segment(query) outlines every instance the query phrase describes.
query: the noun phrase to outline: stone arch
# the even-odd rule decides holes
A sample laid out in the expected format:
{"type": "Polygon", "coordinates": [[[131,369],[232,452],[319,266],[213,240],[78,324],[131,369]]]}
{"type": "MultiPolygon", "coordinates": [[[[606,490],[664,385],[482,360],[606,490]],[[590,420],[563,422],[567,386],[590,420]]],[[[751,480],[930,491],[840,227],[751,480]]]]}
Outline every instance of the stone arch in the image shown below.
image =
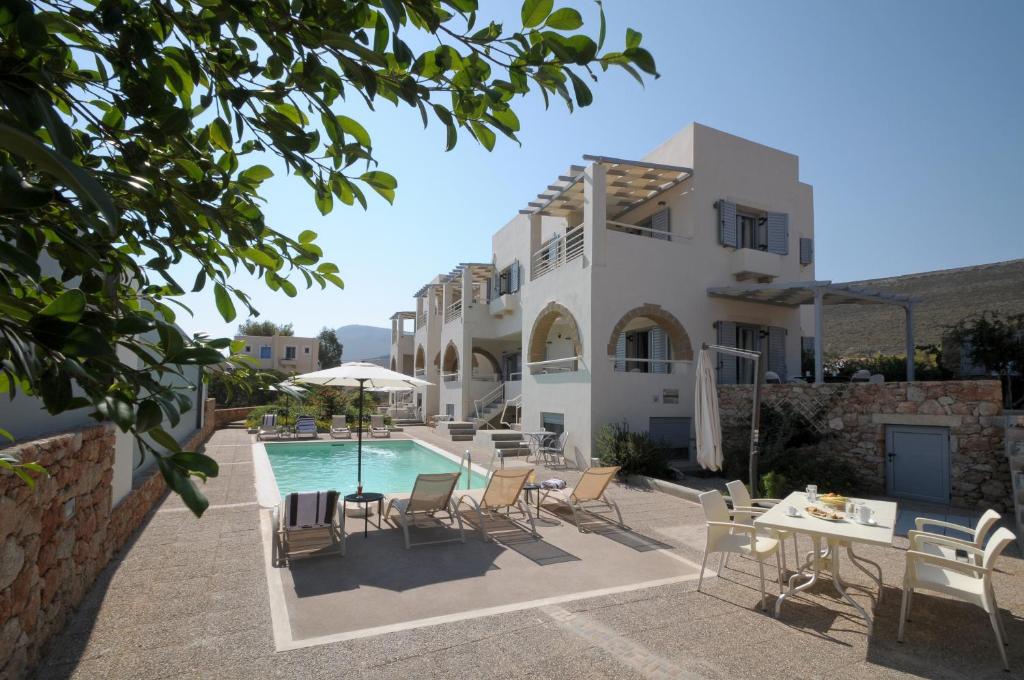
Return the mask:
{"type": "Polygon", "coordinates": [[[417,370],[425,369],[425,354],[423,346],[419,345],[417,348],[415,356],[414,369],[417,370]]]}
{"type": "Polygon", "coordinates": [[[477,347],[473,347],[473,364],[475,368],[477,365],[476,355],[479,355],[486,359],[491,365],[493,369],[493,373],[500,376],[501,374],[501,370],[500,363],[494,355],[490,352],[488,350],[477,347]]]}
{"type": "Polygon", "coordinates": [[[442,363],[443,372],[446,374],[457,373],[459,370],[459,354],[454,342],[450,341],[449,342],[444,351],[442,363]]]}
{"type": "Polygon", "coordinates": [[[608,341],[607,352],[610,357],[614,357],[618,340],[624,329],[634,320],[638,318],[645,318],[649,319],[665,330],[669,337],[672,354],[672,358],[678,360],[693,360],[692,344],[684,327],[675,316],[658,305],[646,303],[627,312],[622,316],[613,329],[608,341]]]}
{"type": "Polygon", "coordinates": [[[576,340],[574,344],[575,354],[580,357],[583,351],[581,335],[578,324],[569,310],[562,305],[552,301],[545,306],[535,319],[531,332],[528,348],[527,361],[531,363],[546,360],[546,350],[547,338],[553,324],[560,318],[566,319],[573,327],[576,340]]]}

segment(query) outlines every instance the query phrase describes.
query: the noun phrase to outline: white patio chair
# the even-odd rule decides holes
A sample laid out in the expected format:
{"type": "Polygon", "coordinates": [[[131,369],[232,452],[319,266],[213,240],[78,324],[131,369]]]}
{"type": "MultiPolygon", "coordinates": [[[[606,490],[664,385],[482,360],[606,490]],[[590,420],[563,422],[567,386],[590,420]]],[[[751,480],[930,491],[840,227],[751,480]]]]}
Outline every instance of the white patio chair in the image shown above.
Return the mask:
{"type": "Polygon", "coordinates": [[[782,382],[781,378],[777,372],[771,371],[766,371],[765,376],[765,384],[781,384],[782,382]]]}
{"type": "Polygon", "coordinates": [[[384,416],[379,414],[370,415],[371,423],[371,438],[381,437],[384,438],[390,438],[391,429],[384,423],[384,416]]]}
{"type": "MultiPolygon", "coordinates": [[[[920,533],[928,535],[937,535],[956,543],[974,547],[980,551],[984,548],[989,532],[993,529],[1001,518],[1000,513],[990,509],[985,511],[974,528],[939,520],[920,517],[915,520],[916,531],[908,532],[908,538],[911,533],[920,533]],[[972,537],[971,541],[957,537],[945,536],[932,531],[927,531],[924,527],[940,527],[957,531],[972,537]]],[[[951,547],[945,543],[940,544],[927,541],[923,543],[922,550],[949,559],[956,559],[958,550],[962,547],[951,547]]],[[[972,559],[977,564],[980,558],[975,554],[972,559]]]]}
{"type": "Polygon", "coordinates": [[[351,439],[352,433],[350,429],[347,425],[346,415],[332,415],[332,421],[330,431],[330,436],[335,439],[342,438],[346,438],[351,439]]]}
{"type": "Polygon", "coordinates": [[[733,514],[729,510],[720,492],[716,490],[701,493],[699,497],[705,514],[707,530],[706,542],[697,589],[701,590],[707,558],[710,553],[722,553],[722,565],[727,553],[736,553],[753,558],[758,562],[760,579],[761,609],[766,609],[766,596],[764,576],[764,559],[776,553],[777,575],[781,594],[783,580],[780,561],[778,557],[779,540],[759,535],[753,526],[733,521],[733,514]]]}
{"type": "Polygon", "coordinates": [[[272,436],[280,438],[280,429],[277,423],[277,413],[266,413],[263,418],[257,432],[257,440],[260,441],[267,437],[272,436]]]}
{"type": "Polygon", "coordinates": [[[563,431],[553,438],[549,437],[547,442],[538,447],[538,454],[543,457],[546,466],[550,460],[552,465],[560,465],[565,467],[565,461],[564,450],[567,439],[567,432],[563,431]]]}
{"type": "Polygon", "coordinates": [[[403,531],[406,550],[415,545],[449,542],[459,540],[464,543],[465,537],[462,521],[455,502],[452,496],[461,473],[436,473],[432,474],[418,474],[413,489],[408,499],[391,499],[383,515],[390,520],[392,508],[398,511],[398,521],[403,531]],[[410,542],[409,526],[415,523],[416,515],[425,515],[432,518],[441,512],[447,512],[452,524],[457,524],[460,538],[420,542],[414,544],[410,542]]]}
{"type": "Polygon", "coordinates": [[[871,374],[869,370],[864,369],[860,369],[853,373],[850,379],[850,382],[861,382],[866,383],[870,381],[871,374]]]}
{"type": "Polygon", "coordinates": [[[291,556],[301,554],[308,555],[345,554],[346,544],[343,521],[338,503],[339,493],[333,490],[288,494],[283,502],[272,510],[272,523],[274,534],[272,560],[273,566],[283,566],[289,563],[291,556]]]}
{"type": "MultiPolygon", "coordinates": [[[[727,489],[732,500],[734,521],[753,526],[753,521],[757,516],[766,512],[773,506],[779,503],[780,499],[751,498],[746,486],[739,479],[727,483],[727,489]]],[[[795,568],[799,569],[799,549],[796,532],[770,529],[768,535],[780,541],[781,567],[784,573],[787,569],[785,550],[785,540],[792,538],[795,560],[795,568]]]]}
{"type": "Polygon", "coordinates": [[[983,550],[936,535],[909,531],[910,548],[907,552],[898,637],[899,643],[904,641],[905,624],[909,617],[914,592],[918,590],[934,591],[980,607],[988,614],[995,634],[999,651],[1005,670],[1010,671],[1005,649],[1006,633],[999,613],[992,582],[993,565],[1003,551],[1017,537],[1007,528],[1000,528],[993,533],[983,550]],[[924,543],[933,542],[947,547],[966,551],[972,557],[978,559],[980,563],[967,563],[944,557],[922,550],[924,543]]]}

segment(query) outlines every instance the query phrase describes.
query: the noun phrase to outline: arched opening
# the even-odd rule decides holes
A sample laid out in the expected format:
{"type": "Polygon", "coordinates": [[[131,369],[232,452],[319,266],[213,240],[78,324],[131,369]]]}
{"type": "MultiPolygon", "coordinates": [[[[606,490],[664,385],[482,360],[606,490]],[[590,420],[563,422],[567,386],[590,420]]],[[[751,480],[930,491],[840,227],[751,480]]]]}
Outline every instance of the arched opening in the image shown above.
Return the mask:
{"type": "Polygon", "coordinates": [[[440,360],[441,356],[440,352],[437,352],[433,360],[433,364],[435,368],[439,370],[440,368],[440,360]]]}
{"type": "Polygon", "coordinates": [[[390,363],[390,368],[392,371],[396,371],[397,369],[396,359],[392,356],[390,363]]]}
{"type": "Polygon", "coordinates": [[[633,309],[623,315],[613,329],[607,346],[608,356],[614,359],[614,370],[618,372],[649,373],[671,373],[676,361],[693,359],[692,345],[686,330],[676,318],[658,305],[648,303],[633,309]]]}
{"type": "Polygon", "coordinates": [[[415,374],[421,374],[425,369],[425,353],[422,345],[417,347],[415,357],[414,368],[415,374]]]}
{"type": "Polygon", "coordinates": [[[442,372],[443,380],[447,382],[455,381],[459,380],[459,360],[458,351],[453,342],[449,342],[445,349],[442,364],[442,372]]]}
{"type": "Polygon", "coordinates": [[[537,366],[530,366],[531,374],[539,374],[578,371],[578,359],[582,354],[583,349],[581,336],[577,322],[567,308],[555,302],[549,302],[535,320],[532,328],[527,356],[530,364],[543,363],[537,366]]]}
{"type": "Polygon", "coordinates": [[[501,373],[500,364],[491,352],[478,347],[474,347],[472,358],[473,377],[478,378],[494,380],[500,379],[501,373]]]}

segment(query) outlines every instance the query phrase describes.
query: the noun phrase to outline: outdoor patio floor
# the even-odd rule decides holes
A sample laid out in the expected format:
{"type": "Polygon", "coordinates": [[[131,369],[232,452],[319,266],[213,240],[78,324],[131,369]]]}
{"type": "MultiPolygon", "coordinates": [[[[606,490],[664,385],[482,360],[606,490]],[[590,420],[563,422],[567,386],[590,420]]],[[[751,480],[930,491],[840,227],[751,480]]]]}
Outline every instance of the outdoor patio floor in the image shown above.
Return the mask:
{"type": "MultiPolygon", "coordinates": [[[[296,560],[292,568],[267,570],[261,511],[255,502],[250,436],[238,429],[215,432],[205,450],[222,464],[221,474],[206,485],[212,505],[202,519],[193,518],[176,497],[166,497],[121,556],[109,565],[63,633],[52,641],[38,674],[39,678],[365,678],[694,678],[874,678],[878,677],[1005,678],[987,616],[979,609],[925,593],[917,594],[905,644],[895,642],[906,539],[897,537],[895,547],[859,550],[884,566],[885,591],[871,639],[857,612],[837,596],[829,578],[784,605],[779,620],[758,611],[757,563],[734,557],[720,576],[706,575],[703,592],[696,592],[695,564],[699,564],[705,534],[700,506],[662,493],[617,484],[612,490],[632,533],[579,534],[571,525],[539,526],[542,551],[518,538],[483,544],[478,533],[467,529],[467,542],[402,549],[399,531],[386,527],[364,539],[351,523],[347,556],[296,560]],[[412,622],[434,613],[449,615],[440,623],[277,651],[271,607],[275,579],[280,579],[292,639],[306,645],[321,636],[365,632],[367,628],[412,622]],[[675,582],[637,589],[636,584],[667,578],[675,582]],[[579,599],[574,593],[605,589],[608,594],[579,599]],[[489,616],[480,609],[511,607],[489,616]]],[[[1008,651],[1015,676],[1024,677],[1024,564],[1015,549],[999,563],[994,585],[1010,643],[1008,651]]],[[[410,434],[457,453],[456,446],[422,427],[410,434]]],[[[864,575],[847,570],[844,579],[867,586],[864,575]]],[[[866,594],[853,593],[860,603],[871,604],[866,594]]],[[[544,472],[573,479],[572,472],[544,472]]]]}

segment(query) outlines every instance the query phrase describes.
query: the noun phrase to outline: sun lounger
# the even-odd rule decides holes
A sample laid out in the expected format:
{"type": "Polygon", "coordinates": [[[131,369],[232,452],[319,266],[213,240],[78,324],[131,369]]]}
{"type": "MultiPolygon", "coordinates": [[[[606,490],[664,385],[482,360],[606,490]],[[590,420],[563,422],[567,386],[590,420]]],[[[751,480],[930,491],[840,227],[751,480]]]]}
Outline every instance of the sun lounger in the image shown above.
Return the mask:
{"type": "Polygon", "coordinates": [[[338,503],[339,493],[333,490],[289,494],[281,504],[273,510],[272,523],[274,529],[273,566],[285,566],[293,555],[308,555],[345,554],[345,536],[338,503]]]}
{"type": "Polygon", "coordinates": [[[452,496],[461,473],[418,474],[411,496],[406,499],[391,499],[383,515],[390,521],[392,508],[397,511],[399,524],[403,530],[406,550],[415,545],[450,542],[457,540],[466,541],[461,519],[452,496]],[[428,516],[432,518],[442,512],[447,513],[452,524],[457,524],[460,536],[456,539],[446,539],[434,541],[427,541],[414,544],[410,542],[409,526],[415,524],[415,516],[428,516]]]}
{"type": "Polygon", "coordinates": [[[273,413],[268,413],[263,416],[263,420],[259,426],[257,433],[257,440],[260,441],[267,437],[272,436],[280,438],[280,429],[277,424],[277,414],[273,413]]]}
{"type": "Polygon", "coordinates": [[[618,519],[617,525],[626,529],[618,505],[606,496],[606,490],[612,479],[619,470],[619,466],[611,467],[595,467],[585,470],[574,489],[547,489],[541,498],[542,505],[549,501],[569,507],[572,512],[574,522],[581,533],[588,532],[580,523],[580,515],[585,512],[596,517],[609,519],[593,511],[598,507],[614,510],[618,519]]]}
{"type": "Polygon", "coordinates": [[[347,424],[345,415],[333,415],[330,431],[330,436],[333,438],[346,438],[351,439],[352,433],[347,424]]]}
{"type": "Polygon", "coordinates": [[[384,416],[378,414],[376,415],[371,415],[371,437],[377,437],[390,438],[390,429],[384,422],[384,416]]]}
{"type": "Polygon", "coordinates": [[[492,518],[498,511],[505,510],[508,518],[507,512],[516,507],[529,521],[531,535],[537,536],[534,520],[522,498],[522,489],[534,468],[519,468],[500,469],[493,472],[488,484],[484,489],[471,491],[461,495],[458,504],[459,508],[464,503],[471,506],[476,512],[481,533],[485,541],[491,540],[485,525],[485,514],[492,518]]]}
{"type": "Polygon", "coordinates": [[[312,416],[302,415],[304,416],[298,416],[295,427],[295,437],[308,436],[314,438],[318,438],[317,426],[315,420],[312,416]]]}

